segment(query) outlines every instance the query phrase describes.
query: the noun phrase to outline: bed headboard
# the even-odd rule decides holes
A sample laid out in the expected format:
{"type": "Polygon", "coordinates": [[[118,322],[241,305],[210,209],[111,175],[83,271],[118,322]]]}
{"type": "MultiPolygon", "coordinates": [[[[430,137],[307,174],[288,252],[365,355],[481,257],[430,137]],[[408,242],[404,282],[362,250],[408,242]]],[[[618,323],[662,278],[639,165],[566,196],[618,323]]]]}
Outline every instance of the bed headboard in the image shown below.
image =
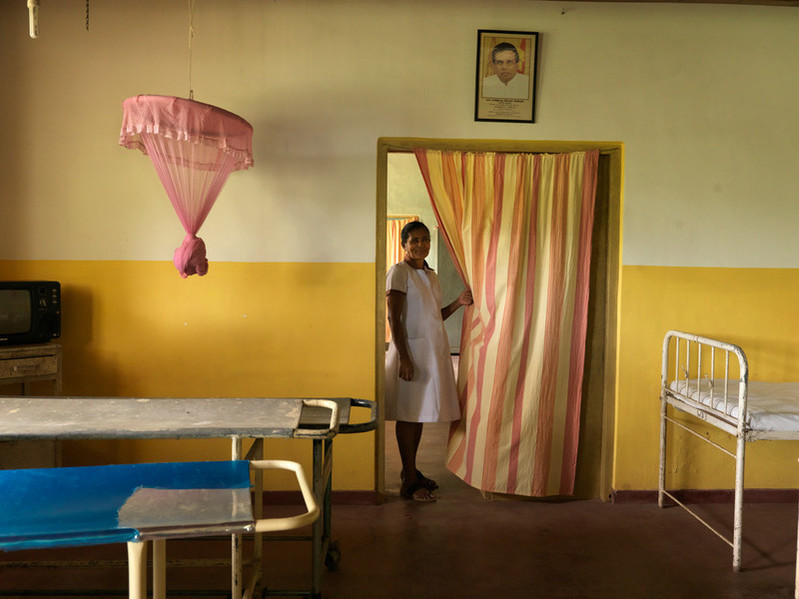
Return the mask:
{"type": "Polygon", "coordinates": [[[669,395],[678,397],[680,401],[693,407],[694,414],[705,420],[709,417],[718,417],[728,425],[737,428],[737,421],[728,410],[728,403],[737,405],[740,413],[746,414],[749,370],[746,356],[740,346],[702,336],[673,330],[666,333],[663,343],[661,383],[661,397],[669,395]]]}
{"type": "Polygon", "coordinates": [[[748,362],[743,350],[737,345],[697,335],[671,330],[666,333],[663,343],[662,380],[664,384],[676,380],[696,380],[721,378],[748,381],[748,362]],[[737,360],[729,360],[731,353],[737,360]],[[673,378],[669,379],[669,373],[673,378]]]}

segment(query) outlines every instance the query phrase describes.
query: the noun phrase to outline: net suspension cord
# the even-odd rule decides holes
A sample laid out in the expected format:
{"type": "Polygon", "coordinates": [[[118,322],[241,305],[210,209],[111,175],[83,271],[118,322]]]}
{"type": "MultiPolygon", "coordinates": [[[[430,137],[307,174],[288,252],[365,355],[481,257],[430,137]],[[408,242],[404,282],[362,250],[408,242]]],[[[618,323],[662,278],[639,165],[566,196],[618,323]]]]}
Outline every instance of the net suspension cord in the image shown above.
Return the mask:
{"type": "Polygon", "coordinates": [[[188,40],[189,58],[188,72],[189,94],[189,99],[193,99],[192,72],[192,58],[193,40],[196,34],[193,24],[194,11],[196,0],[188,0],[189,10],[188,40]]]}

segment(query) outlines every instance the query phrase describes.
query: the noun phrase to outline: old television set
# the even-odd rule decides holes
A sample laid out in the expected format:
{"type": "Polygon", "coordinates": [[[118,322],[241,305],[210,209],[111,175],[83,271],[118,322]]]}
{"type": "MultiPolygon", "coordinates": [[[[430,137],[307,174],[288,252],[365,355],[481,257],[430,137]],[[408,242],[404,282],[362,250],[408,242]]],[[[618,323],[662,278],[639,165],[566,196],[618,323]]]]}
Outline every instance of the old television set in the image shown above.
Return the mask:
{"type": "Polygon", "coordinates": [[[61,336],[61,292],[60,283],[55,281],[0,281],[0,345],[17,345],[42,343],[61,336]]]}

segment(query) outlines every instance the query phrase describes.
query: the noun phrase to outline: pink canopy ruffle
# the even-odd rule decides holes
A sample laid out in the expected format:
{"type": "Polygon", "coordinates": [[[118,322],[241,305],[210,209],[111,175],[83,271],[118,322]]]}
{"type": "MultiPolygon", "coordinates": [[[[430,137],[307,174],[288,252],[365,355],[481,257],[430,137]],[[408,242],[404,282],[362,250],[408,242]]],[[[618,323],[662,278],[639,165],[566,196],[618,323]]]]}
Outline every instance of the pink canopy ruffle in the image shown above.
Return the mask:
{"type": "Polygon", "coordinates": [[[210,211],[231,172],[252,167],[252,127],[247,121],[225,110],[192,100],[166,96],[140,95],[123,101],[123,119],[119,144],[127,148],[139,150],[149,156],[187,235],[173,257],[175,265],[183,278],[192,274],[205,275],[208,269],[204,242],[196,234],[210,211]]]}
{"type": "MultiPolygon", "coordinates": [[[[193,100],[169,96],[151,95],[139,95],[126,99],[123,103],[123,118],[119,144],[129,149],[137,149],[146,154],[151,153],[141,138],[142,133],[159,135],[177,142],[185,142],[215,147],[224,152],[235,155],[236,159],[233,171],[247,169],[253,165],[252,150],[253,127],[244,119],[220,108],[193,100]]],[[[207,168],[206,163],[187,165],[195,168],[207,168]]]]}

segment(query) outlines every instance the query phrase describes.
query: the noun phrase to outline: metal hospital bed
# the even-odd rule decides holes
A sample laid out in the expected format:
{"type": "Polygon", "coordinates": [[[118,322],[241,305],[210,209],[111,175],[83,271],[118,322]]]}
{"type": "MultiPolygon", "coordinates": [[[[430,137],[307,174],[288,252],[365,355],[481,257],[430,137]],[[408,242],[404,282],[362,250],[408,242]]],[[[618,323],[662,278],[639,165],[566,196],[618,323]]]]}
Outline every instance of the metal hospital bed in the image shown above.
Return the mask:
{"type": "MultiPolygon", "coordinates": [[[[0,440],[65,439],[141,439],[230,438],[232,443],[231,460],[261,461],[263,457],[263,438],[298,438],[311,440],[313,447],[312,495],[320,507],[320,516],[313,524],[309,540],[312,544],[311,585],[307,591],[289,593],[320,598],[322,566],[325,561],[332,567],[337,563],[338,552],[331,540],[331,514],[330,501],[332,485],[333,439],[337,434],[366,432],[375,428],[377,417],[376,402],[349,398],[312,399],[294,398],[182,398],[2,397],[0,401],[0,440]],[[371,415],[366,422],[350,423],[353,407],[368,408],[371,415]],[[242,455],[243,439],[254,439],[246,456],[242,455]]],[[[232,535],[231,564],[231,598],[251,597],[260,591],[263,595],[285,595],[285,592],[261,587],[263,569],[262,532],[256,529],[253,556],[253,575],[246,588],[242,579],[243,554],[241,532],[232,535]]],[[[253,474],[253,489],[256,497],[260,497],[263,489],[261,471],[256,469],[253,474]]],[[[262,501],[256,501],[252,507],[254,520],[261,520],[263,515],[262,501]]]]}
{"type": "Polygon", "coordinates": [[[750,381],[748,362],[745,354],[739,346],[718,340],[677,331],[669,331],[665,336],[662,348],[659,481],[658,486],[658,505],[663,508],[667,498],[684,508],[713,532],[732,547],[734,571],[741,570],[744,475],[746,444],[757,440],[799,440],[799,383],[766,383],[750,381]],[[667,426],[670,424],[697,437],[735,460],[734,515],[732,540],[683,504],[666,486],[667,426]],[[708,426],[720,429],[737,439],[734,452],[703,435],[708,426]],[[696,416],[697,422],[678,418],[669,407],[696,416]]]}

